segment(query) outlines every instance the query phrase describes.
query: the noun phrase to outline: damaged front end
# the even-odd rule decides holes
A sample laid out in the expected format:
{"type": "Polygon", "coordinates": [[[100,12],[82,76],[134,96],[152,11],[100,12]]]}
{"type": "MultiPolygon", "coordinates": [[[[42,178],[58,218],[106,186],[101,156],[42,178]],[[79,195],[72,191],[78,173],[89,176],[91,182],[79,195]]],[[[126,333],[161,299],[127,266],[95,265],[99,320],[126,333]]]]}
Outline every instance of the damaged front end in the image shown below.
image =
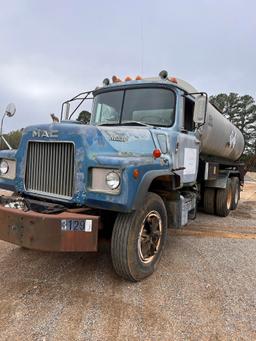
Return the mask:
{"type": "MultiPolygon", "coordinates": [[[[0,239],[28,248],[49,251],[97,251],[98,245],[98,233],[102,226],[101,222],[105,219],[104,214],[110,217],[115,216],[116,212],[131,212],[139,207],[148,188],[156,173],[160,176],[170,174],[170,165],[165,153],[157,159],[152,155],[155,148],[160,148],[157,132],[163,137],[163,132],[143,126],[118,127],[82,125],[69,122],[63,122],[29,127],[25,129],[17,151],[1,151],[0,159],[8,164],[8,171],[0,174],[0,188],[12,191],[18,195],[10,197],[0,197],[0,239]]],[[[106,229],[111,229],[108,217],[106,229]]],[[[167,146],[167,137],[164,142],[167,146]]]]}
{"type": "Polygon", "coordinates": [[[93,251],[97,251],[98,247],[98,233],[101,224],[99,216],[95,214],[89,209],[85,208],[77,209],[68,209],[61,205],[51,204],[34,200],[27,199],[20,197],[10,197],[0,196],[0,219],[1,223],[0,232],[0,239],[26,248],[47,251],[84,251],[88,252],[93,251]]]}

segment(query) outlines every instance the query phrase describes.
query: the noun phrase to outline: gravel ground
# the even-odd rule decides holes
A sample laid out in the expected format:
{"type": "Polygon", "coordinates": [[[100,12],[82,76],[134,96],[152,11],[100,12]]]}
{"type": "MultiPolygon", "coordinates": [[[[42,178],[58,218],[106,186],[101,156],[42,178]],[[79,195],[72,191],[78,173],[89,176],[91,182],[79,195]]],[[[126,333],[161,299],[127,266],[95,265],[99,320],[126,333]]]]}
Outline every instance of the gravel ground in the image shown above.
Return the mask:
{"type": "Polygon", "coordinates": [[[253,238],[256,234],[256,183],[248,183],[238,210],[226,218],[218,218],[200,213],[197,220],[193,221],[184,231],[190,230],[192,235],[174,235],[169,230],[169,240],[158,269],[152,276],[143,282],[134,284],[126,282],[117,277],[112,268],[108,246],[104,245],[99,253],[89,254],[70,254],[45,253],[22,249],[4,242],[0,242],[0,340],[160,340],[256,340],[256,334],[256,242],[253,238]],[[222,231],[230,231],[240,238],[209,237],[206,232],[213,230],[222,231]],[[205,231],[205,237],[193,235],[199,229],[205,231]],[[243,232],[250,234],[251,238],[243,238],[243,232]]]}

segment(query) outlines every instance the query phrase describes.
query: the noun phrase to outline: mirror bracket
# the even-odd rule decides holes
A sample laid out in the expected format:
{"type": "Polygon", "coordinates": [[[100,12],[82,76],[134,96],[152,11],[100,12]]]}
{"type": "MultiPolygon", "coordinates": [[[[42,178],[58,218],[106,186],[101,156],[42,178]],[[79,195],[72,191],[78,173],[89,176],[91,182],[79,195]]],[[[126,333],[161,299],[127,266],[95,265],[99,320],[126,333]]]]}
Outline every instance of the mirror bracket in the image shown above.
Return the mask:
{"type": "Polygon", "coordinates": [[[7,141],[3,135],[2,136],[1,134],[0,139],[2,139],[6,145],[9,149],[9,150],[13,150],[13,149],[7,141]]]}
{"type": "Polygon", "coordinates": [[[63,116],[65,116],[65,120],[66,119],[70,120],[79,107],[83,104],[84,101],[89,99],[93,99],[94,98],[89,96],[93,93],[93,90],[89,90],[91,91],[88,91],[80,93],[74,97],[69,100],[68,100],[63,103],[62,102],[61,115],[61,121],[63,120],[63,116]],[[80,101],[79,103],[71,113],[69,113],[70,109],[70,103],[74,101],[80,101]],[[65,110],[65,114],[64,112],[65,110]]]}

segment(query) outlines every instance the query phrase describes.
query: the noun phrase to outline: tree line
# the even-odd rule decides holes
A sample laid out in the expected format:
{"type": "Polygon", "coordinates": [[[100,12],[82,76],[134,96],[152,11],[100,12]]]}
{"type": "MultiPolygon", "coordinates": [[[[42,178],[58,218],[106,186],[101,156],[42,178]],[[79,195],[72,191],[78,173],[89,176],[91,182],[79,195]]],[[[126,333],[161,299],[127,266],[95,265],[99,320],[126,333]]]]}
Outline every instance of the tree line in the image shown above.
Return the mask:
{"type": "MultiPolygon", "coordinates": [[[[20,130],[11,131],[11,132],[7,134],[3,134],[3,135],[7,141],[13,149],[17,149],[19,145],[22,134],[22,130],[24,129],[20,129],[20,130]]],[[[4,141],[1,138],[0,143],[0,150],[8,149],[4,141]]]]}
{"type": "Polygon", "coordinates": [[[245,141],[245,147],[244,154],[249,156],[252,155],[256,155],[256,104],[252,96],[246,95],[241,96],[236,93],[224,94],[222,93],[215,96],[210,96],[210,102],[220,110],[226,118],[232,122],[242,133],[244,137],[245,141]]]}
{"type": "Polygon", "coordinates": [[[236,93],[232,93],[226,94],[222,93],[215,96],[210,96],[210,102],[218,109],[222,112],[224,116],[232,122],[242,133],[244,137],[245,143],[245,148],[241,160],[245,162],[247,170],[256,171],[256,105],[255,101],[253,97],[249,95],[245,95],[241,96],[236,93]]]}

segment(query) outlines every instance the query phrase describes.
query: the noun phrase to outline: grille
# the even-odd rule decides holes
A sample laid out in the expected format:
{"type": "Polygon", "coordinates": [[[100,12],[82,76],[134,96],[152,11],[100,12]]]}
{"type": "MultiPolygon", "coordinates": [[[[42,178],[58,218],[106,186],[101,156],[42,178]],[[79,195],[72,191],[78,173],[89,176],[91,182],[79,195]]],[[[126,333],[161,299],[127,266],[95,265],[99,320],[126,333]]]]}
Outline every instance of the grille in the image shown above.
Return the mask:
{"type": "Polygon", "coordinates": [[[25,182],[26,190],[30,192],[66,197],[72,197],[73,195],[74,162],[74,145],[71,143],[60,143],[38,142],[29,142],[27,158],[25,182]]]}

